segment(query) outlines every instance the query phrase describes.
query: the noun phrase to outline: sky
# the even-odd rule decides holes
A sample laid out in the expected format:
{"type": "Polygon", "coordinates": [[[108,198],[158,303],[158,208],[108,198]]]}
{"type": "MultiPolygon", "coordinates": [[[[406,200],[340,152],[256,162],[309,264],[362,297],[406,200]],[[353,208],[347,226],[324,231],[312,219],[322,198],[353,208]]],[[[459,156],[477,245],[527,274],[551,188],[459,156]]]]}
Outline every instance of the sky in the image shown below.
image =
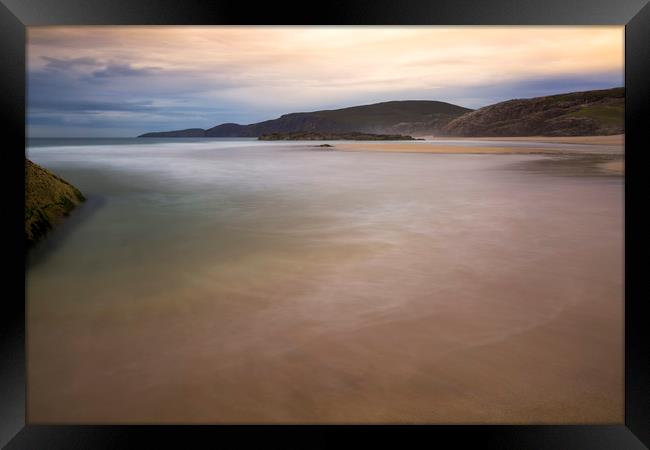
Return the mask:
{"type": "Polygon", "coordinates": [[[27,132],[29,137],[133,137],[146,132],[193,128],[208,128],[226,122],[246,124],[274,118],[292,112],[332,109],[395,100],[439,100],[474,109],[511,98],[526,98],[568,92],[624,86],[624,26],[542,27],[443,27],[439,26],[365,27],[322,26],[318,27],[128,26],[28,27],[27,59],[27,132]]]}

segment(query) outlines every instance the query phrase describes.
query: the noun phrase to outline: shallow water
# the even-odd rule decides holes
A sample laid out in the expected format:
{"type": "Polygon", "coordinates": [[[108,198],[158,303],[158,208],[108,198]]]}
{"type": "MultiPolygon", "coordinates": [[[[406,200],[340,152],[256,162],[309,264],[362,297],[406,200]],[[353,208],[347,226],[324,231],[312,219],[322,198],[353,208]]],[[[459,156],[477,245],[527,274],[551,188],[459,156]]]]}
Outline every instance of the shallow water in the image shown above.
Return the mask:
{"type": "Polygon", "coordinates": [[[549,157],[538,155],[460,155],[324,151],[309,143],[263,143],[247,140],[156,140],[144,145],[140,141],[64,142],[30,145],[28,157],[76,185],[89,200],[31,254],[27,275],[28,333],[28,414],[31,422],[428,422],[527,423],[618,422],[623,418],[623,178],[558,170],[549,157]]]}

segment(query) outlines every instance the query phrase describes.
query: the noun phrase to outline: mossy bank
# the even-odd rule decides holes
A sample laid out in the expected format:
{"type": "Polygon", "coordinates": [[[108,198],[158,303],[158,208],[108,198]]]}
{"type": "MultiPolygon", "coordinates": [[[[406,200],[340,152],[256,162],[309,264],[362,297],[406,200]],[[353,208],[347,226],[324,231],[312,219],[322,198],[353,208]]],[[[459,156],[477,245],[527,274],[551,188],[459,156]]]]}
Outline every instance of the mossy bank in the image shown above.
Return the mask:
{"type": "Polygon", "coordinates": [[[63,179],[25,158],[25,241],[28,248],[38,241],[64,217],[81,202],[86,200],[78,189],[63,179]]]}

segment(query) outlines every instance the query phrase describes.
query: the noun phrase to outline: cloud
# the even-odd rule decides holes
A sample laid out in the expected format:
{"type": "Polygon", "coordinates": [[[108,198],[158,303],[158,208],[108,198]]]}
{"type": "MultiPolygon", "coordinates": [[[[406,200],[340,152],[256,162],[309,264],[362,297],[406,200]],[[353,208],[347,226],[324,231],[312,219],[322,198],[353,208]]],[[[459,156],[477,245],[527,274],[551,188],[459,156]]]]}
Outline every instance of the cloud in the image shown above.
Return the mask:
{"type": "Polygon", "coordinates": [[[42,59],[47,62],[45,66],[45,70],[53,70],[62,71],[69,70],[77,66],[96,66],[98,63],[94,58],[84,57],[66,59],[62,59],[45,56],[41,56],[42,59]]]}
{"type": "Polygon", "coordinates": [[[130,64],[127,63],[123,64],[109,64],[100,70],[93,71],[92,76],[96,78],[130,77],[133,76],[146,76],[154,74],[161,69],[155,67],[135,68],[130,64]]]}
{"type": "Polygon", "coordinates": [[[156,109],[153,105],[151,101],[123,101],[117,102],[91,101],[84,100],[74,101],[66,100],[62,101],[55,99],[38,99],[31,102],[29,106],[33,112],[43,111],[58,112],[81,112],[86,113],[104,111],[119,111],[142,112],[150,112],[156,109]]]}

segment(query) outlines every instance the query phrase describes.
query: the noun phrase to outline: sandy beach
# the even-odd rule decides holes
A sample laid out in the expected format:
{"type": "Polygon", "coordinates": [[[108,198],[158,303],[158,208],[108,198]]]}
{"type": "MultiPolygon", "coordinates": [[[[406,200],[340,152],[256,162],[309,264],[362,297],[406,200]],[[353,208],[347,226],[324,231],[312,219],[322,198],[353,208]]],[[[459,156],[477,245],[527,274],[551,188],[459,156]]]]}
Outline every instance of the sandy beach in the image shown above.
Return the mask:
{"type": "Polygon", "coordinates": [[[612,161],[600,164],[599,166],[604,170],[613,173],[620,174],[624,174],[625,168],[625,164],[623,158],[618,160],[612,161]]]}
{"type": "Polygon", "coordinates": [[[339,150],[350,151],[366,151],[389,152],[416,153],[462,154],[564,154],[566,151],[559,149],[546,148],[542,146],[538,147],[505,147],[493,146],[487,147],[452,145],[441,145],[438,143],[420,142],[414,143],[390,142],[382,142],[378,143],[370,142],[362,143],[350,143],[338,144],[334,147],[339,150]]]}
{"type": "Polygon", "coordinates": [[[597,147],[610,149],[612,154],[622,154],[624,147],[624,135],[607,136],[538,137],[462,138],[428,138],[424,141],[394,142],[387,141],[375,142],[348,142],[337,144],[336,149],[348,151],[374,151],[424,153],[459,154],[563,154],[574,153],[571,147],[562,146],[556,144],[570,144],[579,146],[574,148],[582,153],[588,153],[590,148],[597,147]],[[475,145],[483,141],[504,143],[504,145],[475,145]],[[527,145],[517,146],[518,141],[527,145]],[[467,145],[462,145],[463,141],[467,141],[467,145]]]}
{"type": "Polygon", "coordinates": [[[611,175],[624,175],[624,135],[619,135],[609,136],[544,137],[469,138],[442,138],[428,139],[424,141],[368,142],[347,142],[335,144],[335,150],[352,152],[359,151],[410,153],[452,154],[478,155],[482,154],[505,155],[542,155],[562,157],[571,156],[581,159],[574,166],[580,166],[584,169],[594,170],[611,175]],[[465,146],[462,141],[468,142],[465,146]],[[495,141],[495,145],[489,144],[495,141]]]}
{"type": "Polygon", "coordinates": [[[458,137],[450,138],[430,136],[418,136],[429,140],[439,141],[452,140],[477,140],[500,141],[544,142],[553,143],[583,144],[604,145],[624,145],[624,133],[618,135],[596,136],[536,136],[514,137],[482,137],[478,138],[458,137]]]}

